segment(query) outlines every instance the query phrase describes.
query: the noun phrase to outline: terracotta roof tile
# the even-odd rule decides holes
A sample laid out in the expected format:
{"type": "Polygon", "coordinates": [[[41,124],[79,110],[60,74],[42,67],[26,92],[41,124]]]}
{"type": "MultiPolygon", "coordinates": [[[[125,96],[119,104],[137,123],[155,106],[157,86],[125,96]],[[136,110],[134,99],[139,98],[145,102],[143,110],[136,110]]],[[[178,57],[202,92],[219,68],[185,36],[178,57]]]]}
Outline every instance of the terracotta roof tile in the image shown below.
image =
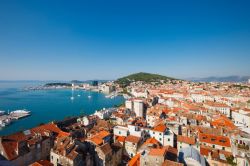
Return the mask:
{"type": "Polygon", "coordinates": [[[130,136],[127,136],[125,140],[126,142],[139,143],[140,139],[140,137],[135,137],[137,136],[128,135],[130,136]]]}
{"type": "Polygon", "coordinates": [[[194,145],[196,143],[195,138],[191,137],[184,136],[178,135],[177,138],[178,143],[179,142],[183,142],[187,144],[194,145]]]}
{"type": "Polygon", "coordinates": [[[140,153],[136,155],[128,162],[128,166],[140,166],[140,155],[141,157],[140,153]]]}
{"type": "Polygon", "coordinates": [[[231,145],[229,137],[223,136],[213,135],[209,134],[199,133],[199,141],[202,142],[208,143],[210,144],[214,144],[222,146],[231,147],[231,145]]]}
{"type": "Polygon", "coordinates": [[[162,124],[155,126],[153,129],[154,131],[163,132],[168,128],[163,124],[162,124]]]}

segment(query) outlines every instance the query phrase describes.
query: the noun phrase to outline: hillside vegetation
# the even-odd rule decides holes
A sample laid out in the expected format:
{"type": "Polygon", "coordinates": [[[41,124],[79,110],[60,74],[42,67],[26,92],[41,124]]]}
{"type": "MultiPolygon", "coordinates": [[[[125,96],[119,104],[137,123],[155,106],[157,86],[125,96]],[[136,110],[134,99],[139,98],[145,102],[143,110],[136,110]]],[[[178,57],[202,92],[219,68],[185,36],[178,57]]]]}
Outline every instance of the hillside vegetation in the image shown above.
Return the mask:
{"type": "Polygon", "coordinates": [[[117,83],[124,87],[124,86],[128,86],[129,84],[133,82],[140,81],[148,83],[153,82],[159,82],[163,80],[165,81],[174,80],[176,79],[169,77],[156,74],[154,74],[141,72],[139,73],[132,74],[118,79],[117,78],[116,83],[117,83]]]}

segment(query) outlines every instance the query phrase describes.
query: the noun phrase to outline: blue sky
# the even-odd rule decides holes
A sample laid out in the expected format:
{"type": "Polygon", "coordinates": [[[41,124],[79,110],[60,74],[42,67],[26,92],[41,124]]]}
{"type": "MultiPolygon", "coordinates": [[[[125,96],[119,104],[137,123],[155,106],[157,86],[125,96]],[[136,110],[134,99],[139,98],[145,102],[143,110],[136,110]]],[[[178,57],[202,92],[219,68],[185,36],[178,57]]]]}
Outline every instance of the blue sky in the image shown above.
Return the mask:
{"type": "Polygon", "coordinates": [[[68,80],[77,79],[81,80],[90,79],[114,79],[124,75],[140,71],[156,73],[179,78],[238,75],[250,75],[250,1],[212,0],[195,1],[189,0],[140,1],[130,0],[71,1],[57,0],[32,0],[28,1],[0,0],[0,80],[68,80]]]}

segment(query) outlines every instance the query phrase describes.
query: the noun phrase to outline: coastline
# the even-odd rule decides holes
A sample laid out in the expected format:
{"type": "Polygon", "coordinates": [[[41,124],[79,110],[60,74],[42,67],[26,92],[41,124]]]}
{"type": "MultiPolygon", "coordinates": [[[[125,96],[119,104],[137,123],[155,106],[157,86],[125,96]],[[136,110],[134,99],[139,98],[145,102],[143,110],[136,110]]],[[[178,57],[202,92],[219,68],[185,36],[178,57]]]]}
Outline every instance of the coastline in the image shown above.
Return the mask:
{"type": "Polygon", "coordinates": [[[87,115],[94,114],[96,110],[100,110],[104,108],[109,108],[119,104],[123,103],[125,99],[120,96],[113,99],[106,98],[104,93],[102,93],[91,91],[79,89],[74,89],[75,100],[73,101],[70,100],[71,93],[71,88],[62,88],[58,89],[45,89],[40,91],[36,90],[32,91],[17,91],[14,93],[10,93],[6,95],[6,93],[2,94],[3,100],[0,101],[0,110],[14,110],[22,108],[25,108],[31,111],[31,116],[24,118],[20,119],[0,130],[0,135],[5,135],[13,133],[34,127],[42,123],[49,123],[47,122],[62,120],[68,117],[76,116],[80,116],[83,111],[87,115]],[[90,99],[87,97],[89,94],[93,97],[90,99]],[[80,94],[80,97],[77,95],[80,94]]]}

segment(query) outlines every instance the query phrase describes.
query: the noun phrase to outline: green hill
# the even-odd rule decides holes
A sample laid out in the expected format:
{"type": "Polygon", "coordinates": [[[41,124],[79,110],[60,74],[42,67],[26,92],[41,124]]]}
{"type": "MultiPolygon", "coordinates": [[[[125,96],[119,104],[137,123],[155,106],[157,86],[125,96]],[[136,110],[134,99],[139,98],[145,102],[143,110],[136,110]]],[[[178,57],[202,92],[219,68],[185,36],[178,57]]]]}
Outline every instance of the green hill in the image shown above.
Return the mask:
{"type": "Polygon", "coordinates": [[[166,81],[171,80],[176,80],[173,78],[169,77],[156,74],[155,74],[140,72],[141,73],[137,73],[129,75],[125,77],[120,78],[116,80],[116,83],[120,84],[122,86],[128,86],[131,82],[142,81],[147,83],[154,82],[160,82],[162,80],[166,81]]]}

